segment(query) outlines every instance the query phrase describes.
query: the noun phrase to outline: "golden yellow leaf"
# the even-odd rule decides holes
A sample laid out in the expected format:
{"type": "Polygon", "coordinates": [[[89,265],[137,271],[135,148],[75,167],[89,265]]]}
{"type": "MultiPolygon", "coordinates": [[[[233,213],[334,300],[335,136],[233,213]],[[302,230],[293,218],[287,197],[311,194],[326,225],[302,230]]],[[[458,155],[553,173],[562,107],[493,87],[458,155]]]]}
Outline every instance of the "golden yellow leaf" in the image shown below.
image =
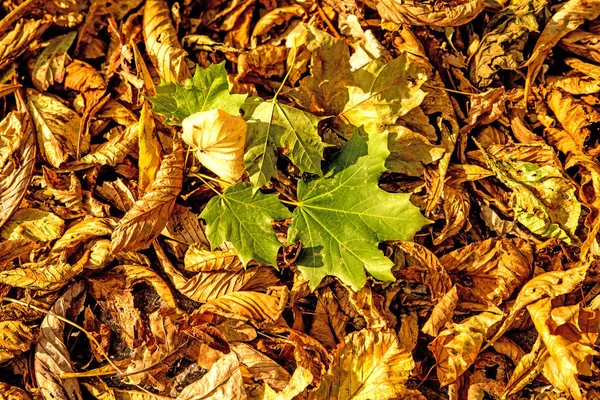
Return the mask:
{"type": "Polygon", "coordinates": [[[113,231],[116,224],[113,219],[105,218],[96,218],[92,217],[83,220],[69,227],[65,232],[60,239],[57,240],[52,248],[51,253],[56,255],[65,252],[69,256],[76,252],[78,248],[78,246],[95,238],[110,235],[113,231]]]}
{"type": "Polygon", "coordinates": [[[544,298],[527,306],[528,310],[538,332],[548,350],[550,357],[546,362],[543,371],[547,379],[557,388],[569,394],[576,400],[585,399],[577,381],[577,374],[592,375],[591,367],[592,357],[600,354],[594,349],[598,334],[598,329],[600,322],[600,313],[583,309],[579,305],[560,307],[553,310],[550,298],[544,298]]]}
{"type": "Polygon", "coordinates": [[[10,265],[11,260],[22,255],[29,254],[33,250],[38,247],[35,242],[28,239],[22,238],[14,240],[7,240],[0,242],[0,270],[9,269],[5,266],[10,265]]]}
{"type": "Polygon", "coordinates": [[[521,239],[490,239],[476,243],[460,248],[441,257],[440,262],[449,273],[460,279],[468,280],[475,294],[487,299],[495,305],[499,304],[510,297],[515,289],[521,286],[529,277],[532,270],[533,252],[531,246],[521,239]]]}
{"type": "Polygon", "coordinates": [[[0,227],[2,227],[19,205],[26,191],[32,176],[36,155],[35,134],[32,122],[26,112],[10,112],[0,123],[1,150],[0,155],[0,227]],[[12,143],[8,150],[4,148],[12,143]]]}
{"type": "Polygon", "coordinates": [[[232,352],[217,361],[203,377],[184,388],[178,396],[176,400],[213,400],[228,399],[245,400],[247,397],[238,360],[234,352],[232,352]]]}
{"type": "Polygon", "coordinates": [[[0,321],[0,363],[3,363],[11,359],[15,356],[25,351],[29,350],[31,344],[34,340],[35,336],[32,328],[20,321],[10,320],[0,321]]]}
{"type": "MultiPolygon", "coordinates": [[[[54,97],[44,95],[32,89],[27,89],[28,105],[36,130],[42,156],[54,167],[59,168],[62,163],[66,161],[69,155],[75,157],[77,149],[79,133],[81,121],[79,115],[54,97]]],[[[80,142],[80,148],[82,152],[86,152],[89,148],[89,137],[84,137],[80,142]]]]}
{"type": "Polygon", "coordinates": [[[106,84],[98,71],[87,63],[79,60],[74,60],[66,67],[66,73],[67,73],[64,84],[66,88],[69,88],[84,93],[93,90],[103,90],[106,88],[106,84]]]}
{"type": "Polygon", "coordinates": [[[51,258],[47,258],[39,262],[23,264],[22,267],[0,272],[0,283],[16,287],[27,288],[41,290],[56,290],[63,286],[72,278],[82,272],[90,253],[86,252],[82,258],[76,263],[72,265],[66,262],[66,256],[64,253],[59,256],[51,258]]]}
{"type": "Polygon", "coordinates": [[[232,115],[220,109],[214,109],[193,114],[182,121],[182,140],[191,147],[197,159],[207,168],[224,180],[230,182],[235,182],[239,181],[244,170],[244,149],[248,124],[240,115],[232,115]]]}
{"type": "Polygon", "coordinates": [[[523,355],[516,364],[513,372],[506,386],[503,394],[501,398],[504,400],[509,396],[519,391],[536,378],[542,370],[549,355],[548,350],[543,343],[539,335],[530,353],[523,355]]]}
{"type": "Polygon", "coordinates": [[[0,232],[0,236],[5,239],[13,239],[26,238],[36,242],[47,242],[60,238],[64,230],[64,221],[52,213],[32,208],[21,209],[14,213],[10,220],[3,226],[0,232]]]}
{"type": "Polygon", "coordinates": [[[237,255],[236,250],[232,247],[226,250],[222,250],[210,251],[208,247],[202,243],[195,243],[190,245],[185,255],[184,262],[184,266],[187,271],[194,272],[206,272],[222,270],[227,270],[233,272],[241,270],[243,266],[237,255]]]}
{"type": "Polygon", "coordinates": [[[126,280],[125,284],[127,288],[131,288],[134,285],[140,282],[144,282],[152,286],[157,293],[168,306],[175,309],[177,306],[174,298],[168,286],[152,269],[137,265],[120,265],[113,271],[122,273],[126,276],[126,280]]]}
{"type": "Polygon", "coordinates": [[[436,303],[429,318],[422,327],[422,331],[427,334],[434,337],[438,335],[439,331],[446,323],[452,319],[454,312],[459,300],[457,290],[457,286],[455,285],[436,303]]]}
{"type": "Polygon", "coordinates": [[[531,56],[527,62],[528,67],[527,71],[525,87],[525,100],[526,102],[534,80],[537,76],[547,55],[563,36],[576,29],[587,20],[595,20],[600,14],[600,2],[596,0],[569,0],[556,12],[545,26],[536,43],[531,56]]]}
{"type": "Polygon", "coordinates": [[[375,398],[381,400],[393,400],[406,397],[410,394],[419,393],[404,386],[415,366],[411,352],[401,346],[394,330],[374,330],[364,329],[347,335],[343,343],[340,343],[333,353],[333,361],[326,375],[324,375],[320,386],[309,394],[309,400],[316,400],[326,399],[335,400],[370,400],[375,398]]]}
{"type": "Polygon", "coordinates": [[[442,331],[427,347],[433,352],[436,362],[438,379],[443,387],[455,381],[472,365],[479,353],[485,338],[489,330],[493,325],[502,320],[503,314],[500,310],[491,305],[489,311],[485,311],[466,319],[459,323],[453,324],[448,328],[442,331]]]}
{"type": "Polygon", "coordinates": [[[160,150],[160,144],[155,134],[155,125],[149,102],[145,101],[142,107],[139,124],[138,142],[139,152],[139,159],[138,163],[139,169],[139,194],[143,195],[148,186],[154,181],[158,170],[160,166],[161,155],[160,150]]]}
{"type": "Polygon", "coordinates": [[[148,247],[151,240],[158,236],[165,226],[173,210],[177,196],[181,190],[183,175],[183,153],[179,147],[175,147],[172,153],[164,158],[159,169],[155,180],[148,188],[143,197],[136,202],[132,209],[128,211],[118,224],[111,236],[113,242],[111,249],[113,254],[123,251],[134,250],[148,247]]]}
{"type": "Polygon", "coordinates": [[[268,289],[267,293],[263,293],[250,291],[237,291],[212,299],[203,305],[200,309],[203,312],[211,312],[229,318],[233,318],[256,323],[273,323],[279,319],[287,303],[288,295],[288,289],[284,286],[275,286],[268,289]]]}
{"type": "Polygon", "coordinates": [[[466,24],[476,17],[484,8],[486,4],[484,0],[461,0],[454,2],[431,2],[404,0],[380,0],[377,5],[377,9],[384,20],[390,21],[399,24],[433,26],[457,26],[466,24]]]}
{"type": "Polygon", "coordinates": [[[173,26],[171,21],[169,8],[167,2],[163,0],[148,0],[145,4],[143,20],[143,33],[147,51],[161,78],[167,82],[182,83],[187,79],[191,78],[191,74],[186,64],[187,53],[181,47],[177,38],[177,33],[173,26]]]}
{"type": "Polygon", "coordinates": [[[584,280],[588,269],[587,264],[564,271],[554,271],[541,274],[528,281],[521,289],[508,315],[496,332],[493,338],[490,339],[487,346],[492,344],[506,332],[519,314],[519,312],[529,305],[545,297],[552,298],[571,292],[584,280]]]}

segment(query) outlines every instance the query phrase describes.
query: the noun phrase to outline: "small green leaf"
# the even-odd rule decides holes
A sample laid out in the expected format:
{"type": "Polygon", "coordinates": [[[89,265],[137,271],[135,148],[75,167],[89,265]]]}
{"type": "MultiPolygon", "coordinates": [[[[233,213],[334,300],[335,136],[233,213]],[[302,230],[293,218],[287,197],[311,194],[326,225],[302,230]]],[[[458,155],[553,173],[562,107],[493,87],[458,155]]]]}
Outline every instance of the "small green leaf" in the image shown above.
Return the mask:
{"type": "Polygon", "coordinates": [[[251,260],[276,266],[277,252],[281,246],[271,226],[272,220],[282,220],[293,216],[279,201],[277,195],[258,192],[253,195],[252,186],[246,183],[239,183],[230,187],[222,194],[211,199],[200,216],[207,221],[206,233],[213,250],[226,241],[232,242],[241,261],[245,265],[251,260]]]}
{"type": "Polygon", "coordinates": [[[274,99],[260,103],[253,111],[249,120],[245,158],[245,167],[254,186],[259,187],[266,185],[277,172],[276,163],[276,152],[278,147],[283,148],[286,156],[303,172],[321,175],[321,163],[325,146],[318,134],[317,126],[320,119],[312,114],[289,106],[283,105],[274,99]]]}
{"type": "Polygon", "coordinates": [[[194,76],[183,85],[166,82],[161,83],[156,89],[157,95],[149,98],[153,105],[153,111],[166,117],[168,123],[179,125],[187,117],[197,112],[215,109],[221,109],[233,115],[237,115],[246,99],[247,94],[230,94],[230,86],[224,62],[217,64],[213,64],[205,69],[197,67],[194,76]]]}
{"type": "Polygon", "coordinates": [[[378,186],[378,179],[386,169],[384,165],[389,152],[387,148],[388,134],[382,133],[363,138],[355,134],[328,168],[325,177],[298,182],[298,205],[288,233],[288,244],[301,240],[303,247],[297,266],[314,289],[326,275],[334,275],[357,291],[365,284],[366,276],[362,266],[375,278],[387,281],[395,280],[390,270],[393,264],[378,248],[378,243],[387,240],[410,240],[416,232],[429,222],[409,200],[410,194],[406,193],[394,194],[383,191],[378,186]]]}

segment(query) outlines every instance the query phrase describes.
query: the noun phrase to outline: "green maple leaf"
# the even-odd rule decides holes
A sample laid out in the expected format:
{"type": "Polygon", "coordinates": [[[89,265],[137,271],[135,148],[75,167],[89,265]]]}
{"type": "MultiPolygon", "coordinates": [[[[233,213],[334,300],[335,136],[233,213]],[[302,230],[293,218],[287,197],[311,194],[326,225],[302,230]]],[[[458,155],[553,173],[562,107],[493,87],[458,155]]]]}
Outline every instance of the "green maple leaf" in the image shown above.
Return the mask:
{"type": "Polygon", "coordinates": [[[277,253],[281,245],[276,236],[271,225],[272,220],[283,220],[292,216],[288,209],[279,202],[277,195],[273,194],[253,193],[252,186],[246,183],[239,183],[230,187],[222,194],[211,199],[199,217],[206,219],[207,225],[206,233],[213,249],[226,241],[230,241],[236,249],[238,255],[244,266],[251,260],[276,266],[277,253]]]}
{"type": "Polygon", "coordinates": [[[410,194],[401,193],[395,194],[386,192],[378,187],[378,179],[386,169],[384,165],[389,152],[387,148],[387,132],[363,138],[355,134],[329,166],[325,176],[298,182],[298,203],[288,234],[288,244],[301,240],[303,247],[298,262],[299,267],[313,290],[326,275],[334,275],[357,291],[365,285],[366,277],[363,267],[375,278],[386,281],[395,280],[390,270],[394,263],[378,249],[378,242],[389,240],[410,240],[416,232],[429,222],[409,200],[410,194]]]}
{"type": "Polygon", "coordinates": [[[248,122],[248,129],[246,147],[246,152],[244,157],[245,167],[248,172],[250,180],[255,187],[265,186],[277,172],[276,162],[277,158],[277,147],[284,148],[284,154],[303,172],[322,175],[321,163],[325,146],[318,134],[317,126],[320,119],[312,114],[280,103],[273,99],[261,103],[254,108],[248,122]]]}
{"type": "Polygon", "coordinates": [[[213,64],[204,69],[197,67],[194,76],[183,85],[165,82],[156,87],[157,95],[149,98],[153,106],[153,111],[166,117],[168,123],[179,125],[187,117],[197,112],[215,109],[221,109],[233,115],[237,115],[246,99],[247,94],[230,94],[230,86],[224,62],[217,64],[213,64]]]}

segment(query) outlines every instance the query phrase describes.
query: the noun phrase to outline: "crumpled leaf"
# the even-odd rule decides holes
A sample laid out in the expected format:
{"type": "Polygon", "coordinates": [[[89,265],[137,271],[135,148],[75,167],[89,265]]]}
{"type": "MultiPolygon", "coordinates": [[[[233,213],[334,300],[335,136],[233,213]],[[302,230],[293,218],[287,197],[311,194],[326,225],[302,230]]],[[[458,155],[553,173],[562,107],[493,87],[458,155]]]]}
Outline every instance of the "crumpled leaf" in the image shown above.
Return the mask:
{"type": "Polygon", "coordinates": [[[123,160],[138,142],[138,137],[139,123],[136,122],[128,127],[123,131],[116,129],[111,132],[112,134],[109,140],[100,144],[91,152],[83,157],[79,160],[67,164],[66,167],[76,169],[84,168],[95,165],[108,165],[113,167],[123,160]]]}
{"type": "Polygon", "coordinates": [[[408,240],[429,221],[409,201],[410,194],[393,194],[382,191],[376,186],[380,175],[385,170],[384,163],[388,155],[386,134],[373,134],[364,139],[355,134],[327,169],[323,178],[314,178],[308,181],[302,180],[298,183],[298,204],[288,234],[288,244],[302,240],[303,248],[298,261],[298,267],[314,290],[326,275],[334,275],[357,291],[366,283],[366,277],[363,267],[378,280],[394,280],[391,270],[393,263],[378,250],[377,243],[384,240],[408,240]],[[368,191],[368,195],[360,195],[363,190],[368,191]]]}
{"type": "Polygon", "coordinates": [[[47,47],[43,50],[37,58],[33,67],[32,76],[32,81],[35,87],[40,91],[44,91],[54,84],[59,84],[63,82],[65,75],[65,66],[70,59],[67,53],[76,37],[76,32],[73,31],[67,34],[58,36],[51,40],[47,47]]]}
{"type": "Polygon", "coordinates": [[[592,375],[591,368],[592,358],[600,354],[594,349],[598,334],[598,328],[600,324],[600,315],[597,311],[587,310],[579,305],[559,307],[552,310],[551,298],[545,298],[526,306],[529,312],[537,330],[548,350],[550,356],[544,367],[544,374],[555,387],[569,394],[575,399],[585,399],[576,378],[578,374],[587,375],[592,375]]]}
{"type": "Polygon", "coordinates": [[[4,382],[0,382],[0,400],[30,400],[31,398],[27,393],[27,392],[22,389],[15,386],[12,386],[4,382]]]}
{"type": "Polygon", "coordinates": [[[275,99],[261,102],[253,111],[248,122],[248,130],[246,148],[246,152],[244,156],[245,167],[248,172],[250,180],[256,188],[266,185],[277,174],[276,159],[276,151],[279,146],[284,149],[284,154],[303,172],[321,175],[321,163],[325,146],[318,134],[317,125],[320,119],[307,112],[280,103],[275,99]]]}
{"type": "Polygon", "coordinates": [[[276,220],[282,220],[291,217],[291,213],[278,201],[276,195],[268,195],[258,192],[253,196],[253,189],[251,185],[244,183],[239,183],[223,191],[222,195],[213,197],[209,202],[200,217],[206,220],[207,224],[206,234],[213,250],[226,241],[231,242],[244,266],[251,260],[275,266],[278,251],[281,245],[271,227],[271,221],[276,220]]]}
{"type": "Polygon", "coordinates": [[[500,145],[488,147],[484,152],[488,166],[494,171],[499,179],[513,191],[510,202],[510,207],[514,210],[516,219],[534,233],[550,238],[558,238],[569,244],[577,240],[574,236],[581,211],[581,205],[575,196],[576,188],[563,174],[556,164],[554,152],[546,145],[522,145],[500,145]],[[550,153],[545,158],[542,152],[550,153]],[[529,156],[537,152],[536,156],[529,156]]]}
{"type": "Polygon", "coordinates": [[[588,269],[588,265],[583,265],[564,271],[554,271],[541,274],[535,277],[523,285],[509,313],[493,336],[488,342],[487,346],[491,345],[504,334],[519,314],[519,312],[529,305],[545,297],[552,299],[556,297],[573,291],[584,279],[588,269]]]}
{"type": "Polygon", "coordinates": [[[153,111],[158,114],[163,115],[167,118],[167,122],[174,124],[180,124],[187,117],[198,112],[216,109],[220,109],[233,115],[238,115],[248,95],[230,94],[230,86],[224,62],[219,64],[212,64],[206,69],[197,68],[193,77],[184,83],[178,83],[164,82],[155,88],[158,95],[148,98],[153,105],[153,111]]]}
{"type": "Polygon", "coordinates": [[[40,37],[49,26],[50,24],[46,21],[39,19],[32,19],[28,20],[22,20],[16,23],[14,27],[0,39],[0,70],[4,69],[13,62],[13,60],[27,50],[30,43],[40,37]]]}
{"type": "Polygon", "coordinates": [[[148,188],[144,196],[135,203],[132,209],[127,212],[117,225],[111,236],[112,241],[111,252],[115,254],[121,251],[129,251],[148,247],[151,240],[158,236],[165,226],[173,209],[182,185],[184,161],[180,147],[175,147],[172,153],[164,158],[158,171],[155,180],[148,188]]]}
{"type": "Polygon", "coordinates": [[[482,39],[472,59],[470,71],[471,80],[480,87],[490,86],[499,70],[517,70],[524,61],[523,51],[530,34],[538,31],[539,26],[536,18],[549,0],[512,0],[509,5],[493,16],[484,31],[482,39]]]}
{"type": "Polygon", "coordinates": [[[439,259],[446,270],[458,280],[468,280],[475,294],[483,298],[487,298],[492,304],[497,305],[506,300],[512,295],[513,291],[522,285],[529,277],[532,270],[533,258],[533,251],[530,245],[520,239],[489,239],[484,241],[471,244],[444,255],[439,259]]]}
{"type": "MultiPolygon", "coordinates": [[[[49,314],[44,319],[40,327],[40,332],[35,350],[34,366],[36,379],[39,386],[44,389],[39,392],[45,400],[65,399],[74,400],[82,400],[82,396],[77,379],[72,378],[66,379],[61,379],[60,374],[74,371],[68,348],[64,340],[64,334],[66,323],[49,314]]],[[[71,286],[54,304],[50,310],[54,314],[67,319],[67,314],[76,316],[84,308],[80,297],[84,291],[84,285],[80,282],[71,286]]]]}
{"type": "Polygon", "coordinates": [[[333,361],[320,386],[308,395],[311,400],[323,399],[340,400],[344,399],[363,400],[371,399],[375,397],[379,399],[398,399],[416,391],[406,389],[405,385],[414,366],[414,362],[410,351],[402,347],[394,331],[386,330],[364,330],[349,334],[345,339],[333,352],[333,361]]]}
{"type": "Polygon", "coordinates": [[[587,20],[593,20],[600,16],[600,2],[593,0],[568,0],[551,18],[540,35],[536,43],[531,56],[527,62],[527,72],[525,86],[525,99],[527,100],[529,94],[534,80],[537,76],[547,55],[563,36],[576,29],[587,20]]]}
{"type": "Polygon", "coordinates": [[[182,122],[182,139],[191,149],[202,165],[213,172],[223,180],[229,182],[235,182],[239,181],[244,170],[244,146],[246,142],[246,132],[249,124],[239,115],[232,115],[220,109],[211,110],[198,112],[187,117],[182,122]]]}
{"type": "Polygon", "coordinates": [[[248,370],[253,379],[258,382],[263,382],[278,390],[283,390],[287,385],[291,378],[290,374],[281,366],[271,358],[249,345],[245,343],[236,343],[232,345],[231,349],[238,357],[238,359],[248,370]]]}
{"type": "Polygon", "coordinates": [[[448,328],[443,331],[427,346],[433,353],[436,360],[437,370],[437,375],[441,385],[445,386],[455,381],[472,365],[479,353],[485,338],[489,330],[493,325],[502,320],[503,314],[500,310],[492,306],[489,311],[485,311],[464,320],[459,323],[453,324],[448,328]]]}
{"type": "Polygon", "coordinates": [[[390,21],[399,24],[433,26],[457,26],[466,24],[476,17],[484,8],[487,3],[483,0],[461,0],[454,2],[447,2],[443,1],[435,2],[427,2],[408,0],[380,0],[377,4],[377,9],[384,20],[390,21]]]}
{"type": "Polygon", "coordinates": [[[411,62],[407,54],[403,52],[399,57],[388,63],[375,59],[360,69],[353,72],[354,83],[348,87],[349,99],[339,117],[357,127],[364,126],[364,130],[368,133],[378,133],[383,132],[395,124],[397,119],[421,104],[426,95],[420,88],[427,79],[427,75],[425,71],[419,64],[411,62]]]}
{"type": "Polygon", "coordinates": [[[281,392],[276,392],[267,383],[265,386],[265,390],[263,400],[290,400],[294,399],[305,390],[308,385],[312,382],[313,376],[309,370],[299,365],[294,372],[287,386],[281,392]]]}
{"type": "Polygon", "coordinates": [[[167,82],[179,83],[191,78],[191,74],[186,64],[186,60],[187,52],[181,48],[177,38],[177,33],[171,22],[169,8],[167,2],[163,0],[148,0],[145,4],[143,18],[143,33],[147,51],[153,63],[157,69],[162,79],[167,82]]]}

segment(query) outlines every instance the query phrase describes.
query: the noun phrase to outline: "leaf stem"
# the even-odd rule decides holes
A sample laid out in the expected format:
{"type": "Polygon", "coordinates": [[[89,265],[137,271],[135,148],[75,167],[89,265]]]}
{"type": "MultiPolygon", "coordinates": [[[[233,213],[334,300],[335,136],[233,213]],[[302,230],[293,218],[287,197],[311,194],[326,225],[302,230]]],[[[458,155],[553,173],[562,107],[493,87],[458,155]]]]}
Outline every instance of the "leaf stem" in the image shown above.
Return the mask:
{"type": "Polygon", "coordinates": [[[290,65],[284,78],[273,98],[272,101],[275,102],[279,94],[283,88],[286,82],[290,75],[296,59],[297,53],[297,49],[295,43],[294,43],[292,47],[292,59],[290,65]]]}
{"type": "Polygon", "coordinates": [[[295,206],[297,207],[301,205],[301,203],[297,201],[291,201],[280,199],[279,200],[280,202],[284,204],[295,206]]]}

